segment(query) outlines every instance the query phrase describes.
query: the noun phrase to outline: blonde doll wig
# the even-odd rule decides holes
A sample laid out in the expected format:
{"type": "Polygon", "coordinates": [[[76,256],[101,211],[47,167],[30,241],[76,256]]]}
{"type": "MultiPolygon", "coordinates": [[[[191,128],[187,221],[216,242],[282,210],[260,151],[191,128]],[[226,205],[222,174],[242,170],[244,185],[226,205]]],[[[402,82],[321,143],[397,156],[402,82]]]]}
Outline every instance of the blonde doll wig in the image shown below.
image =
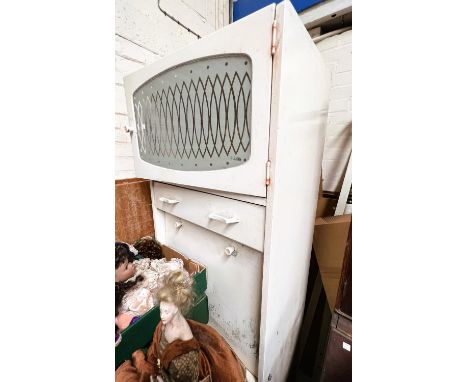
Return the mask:
{"type": "Polygon", "coordinates": [[[157,290],[156,296],[160,303],[163,301],[171,303],[177,306],[183,315],[187,313],[193,303],[194,295],[192,287],[193,283],[193,279],[186,270],[178,270],[171,272],[164,278],[162,287],[157,290]]]}

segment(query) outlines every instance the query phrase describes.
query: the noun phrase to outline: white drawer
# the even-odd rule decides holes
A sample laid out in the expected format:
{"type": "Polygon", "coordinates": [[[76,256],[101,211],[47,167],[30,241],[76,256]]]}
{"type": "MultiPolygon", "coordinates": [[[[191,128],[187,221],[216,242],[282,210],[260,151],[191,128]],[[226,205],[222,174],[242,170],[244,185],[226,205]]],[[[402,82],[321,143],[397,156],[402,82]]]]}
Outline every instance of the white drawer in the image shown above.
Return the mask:
{"type": "Polygon", "coordinates": [[[259,340],[260,336],[260,319],[263,257],[260,252],[170,214],[166,213],[164,219],[166,244],[205,266],[207,271],[207,287],[206,294],[208,298],[210,319],[209,324],[217,329],[229,343],[244,364],[252,373],[257,374],[259,340]],[[226,248],[235,247],[236,255],[226,255],[226,248]]]}
{"type": "Polygon", "coordinates": [[[155,207],[158,209],[194,223],[200,226],[255,249],[263,252],[265,217],[265,207],[258,205],[223,197],[170,185],[154,182],[154,199],[155,207]]]}

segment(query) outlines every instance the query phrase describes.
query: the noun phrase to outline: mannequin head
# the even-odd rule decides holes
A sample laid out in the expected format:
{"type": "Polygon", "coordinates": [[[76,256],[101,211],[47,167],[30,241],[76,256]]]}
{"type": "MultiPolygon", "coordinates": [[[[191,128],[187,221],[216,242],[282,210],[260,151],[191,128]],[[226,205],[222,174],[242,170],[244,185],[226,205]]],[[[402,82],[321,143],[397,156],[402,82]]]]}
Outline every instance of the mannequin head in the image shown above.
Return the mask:
{"type": "Polygon", "coordinates": [[[134,276],[135,272],[135,268],[133,264],[134,254],[131,250],[128,244],[120,242],[115,242],[115,282],[125,281],[134,276]]]}
{"type": "Polygon", "coordinates": [[[194,297],[192,288],[193,280],[186,270],[178,270],[170,273],[165,277],[161,288],[156,292],[156,296],[160,303],[161,320],[163,321],[163,324],[169,323],[179,312],[184,316],[190,308],[194,297]]]}

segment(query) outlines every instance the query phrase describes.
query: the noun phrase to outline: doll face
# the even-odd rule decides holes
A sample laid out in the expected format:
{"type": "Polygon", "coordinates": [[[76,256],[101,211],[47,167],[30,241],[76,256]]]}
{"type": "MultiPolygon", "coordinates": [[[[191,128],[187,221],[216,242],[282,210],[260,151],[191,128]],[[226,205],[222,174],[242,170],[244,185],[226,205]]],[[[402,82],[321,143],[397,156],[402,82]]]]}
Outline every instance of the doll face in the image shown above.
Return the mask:
{"type": "Polygon", "coordinates": [[[134,264],[125,259],[125,262],[119,265],[117,269],[115,271],[115,282],[124,281],[125,281],[134,276],[135,272],[135,268],[134,264]]]}
{"type": "Polygon", "coordinates": [[[171,322],[175,316],[177,314],[178,310],[177,306],[172,303],[163,301],[160,304],[160,315],[162,323],[165,325],[171,322]]]}

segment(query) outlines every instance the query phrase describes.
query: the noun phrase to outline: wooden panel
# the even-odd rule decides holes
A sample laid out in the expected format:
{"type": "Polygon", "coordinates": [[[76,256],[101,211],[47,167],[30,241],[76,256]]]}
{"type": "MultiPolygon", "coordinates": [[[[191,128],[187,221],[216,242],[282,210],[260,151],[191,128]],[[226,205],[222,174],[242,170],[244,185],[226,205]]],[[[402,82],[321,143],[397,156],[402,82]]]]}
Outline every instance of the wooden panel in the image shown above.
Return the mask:
{"type": "Polygon", "coordinates": [[[335,309],[341,312],[350,317],[352,317],[352,227],[350,226],[346,247],[344,257],[342,270],[341,274],[340,283],[337,296],[335,309]]]}
{"type": "MultiPolygon", "coordinates": [[[[352,382],[352,338],[336,328],[331,328],[324,364],[322,371],[321,382],[352,382]]],[[[338,319],[346,319],[341,317],[338,319]]]]}
{"type": "Polygon", "coordinates": [[[350,338],[352,338],[352,323],[351,319],[348,318],[339,313],[336,313],[335,316],[337,317],[336,324],[336,329],[345,334],[350,338]]]}
{"type": "Polygon", "coordinates": [[[154,236],[154,226],[149,180],[135,178],[133,179],[119,180],[115,182],[115,239],[121,241],[132,243],[141,237],[147,235],[154,236]]]}
{"type": "Polygon", "coordinates": [[[265,215],[265,207],[214,195],[156,182],[154,185],[155,207],[176,216],[190,221],[200,226],[246,245],[259,251],[263,250],[265,215]],[[225,216],[231,216],[238,219],[239,223],[228,224],[208,218],[211,213],[215,213],[225,216]],[[175,204],[170,204],[161,200],[165,198],[179,201],[175,204]]]}

